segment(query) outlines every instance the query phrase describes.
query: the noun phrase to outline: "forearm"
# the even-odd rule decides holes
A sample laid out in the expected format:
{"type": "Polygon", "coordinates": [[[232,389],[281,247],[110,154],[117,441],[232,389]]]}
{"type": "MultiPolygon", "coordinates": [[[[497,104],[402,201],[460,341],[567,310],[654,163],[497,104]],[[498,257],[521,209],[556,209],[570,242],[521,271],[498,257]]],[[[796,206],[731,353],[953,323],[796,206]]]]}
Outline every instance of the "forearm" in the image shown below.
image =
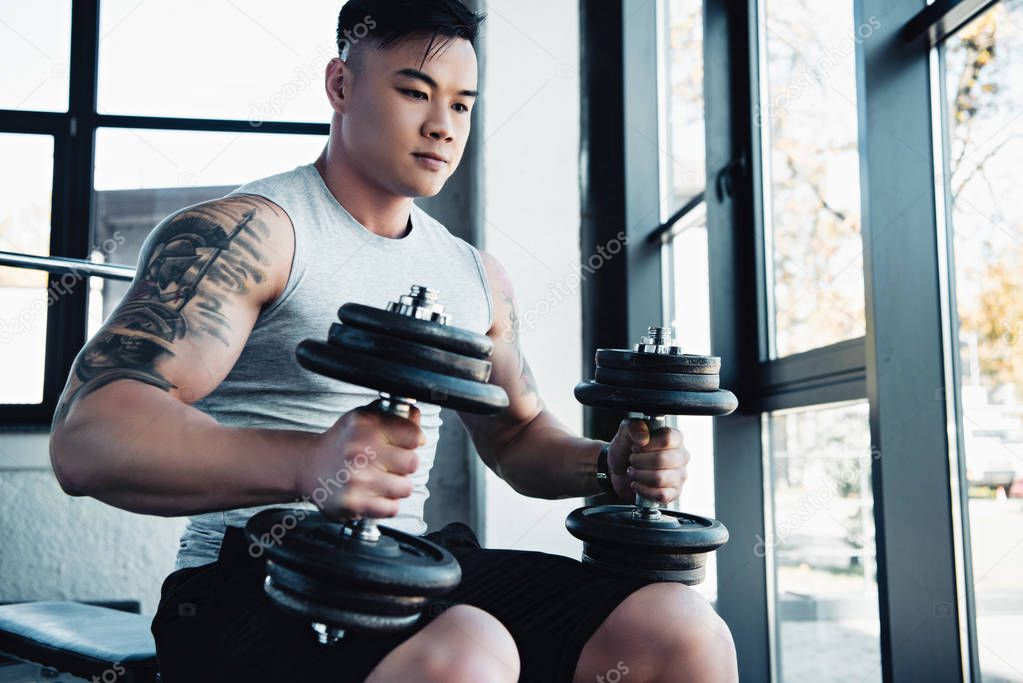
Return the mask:
{"type": "Polygon", "coordinates": [[[51,437],[51,460],[63,487],[74,495],[87,495],[123,509],[140,513],[173,516],[292,501],[298,497],[296,471],[303,455],[318,435],[312,433],[228,427],[158,388],[131,381],[111,384],[82,399],[51,437]]]}
{"type": "Polygon", "coordinates": [[[582,438],[575,435],[547,410],[543,411],[502,448],[498,458],[500,476],[519,493],[532,497],[550,499],[592,496],[603,492],[595,477],[598,455],[605,442],[582,438]]]}

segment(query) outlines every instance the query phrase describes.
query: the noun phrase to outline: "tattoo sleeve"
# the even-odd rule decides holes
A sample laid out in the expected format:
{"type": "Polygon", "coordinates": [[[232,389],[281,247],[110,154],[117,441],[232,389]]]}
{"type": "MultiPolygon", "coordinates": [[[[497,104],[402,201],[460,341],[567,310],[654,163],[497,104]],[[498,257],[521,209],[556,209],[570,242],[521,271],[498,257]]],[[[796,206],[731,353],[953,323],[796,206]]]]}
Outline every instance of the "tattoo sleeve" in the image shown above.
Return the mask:
{"type": "Polygon", "coordinates": [[[64,420],[73,403],[101,387],[119,379],[133,379],[168,391],[178,388],[161,373],[159,366],[174,357],[174,343],[186,338],[207,338],[229,347],[230,318],[223,312],[225,300],[245,293],[268,278],[268,226],[259,218],[260,212],[280,212],[273,206],[242,195],[190,208],[161,222],[145,242],[140,255],[138,270],[130,290],[98,333],[83,348],[76,360],[54,419],[53,427],[64,420]]]}

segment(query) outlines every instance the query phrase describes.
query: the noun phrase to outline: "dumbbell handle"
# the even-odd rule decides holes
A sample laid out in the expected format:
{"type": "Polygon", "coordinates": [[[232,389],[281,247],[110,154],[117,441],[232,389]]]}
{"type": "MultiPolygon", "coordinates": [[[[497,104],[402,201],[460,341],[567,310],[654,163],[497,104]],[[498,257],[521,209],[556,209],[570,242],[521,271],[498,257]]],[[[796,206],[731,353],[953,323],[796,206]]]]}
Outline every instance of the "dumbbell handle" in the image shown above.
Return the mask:
{"type": "MultiPolygon", "coordinates": [[[[655,501],[648,499],[638,493],[635,495],[635,505],[643,515],[648,516],[655,517],[659,516],[659,503],[655,501]]],[[[663,415],[644,415],[642,419],[646,422],[651,436],[657,430],[667,426],[667,417],[663,415]]]]}
{"type": "MultiPolygon", "coordinates": [[[[381,391],[378,408],[381,412],[408,419],[411,415],[411,409],[416,400],[392,396],[381,391]]],[[[380,534],[376,519],[371,517],[356,517],[344,524],[351,534],[360,536],[362,540],[371,542],[380,539],[380,534]]]]}

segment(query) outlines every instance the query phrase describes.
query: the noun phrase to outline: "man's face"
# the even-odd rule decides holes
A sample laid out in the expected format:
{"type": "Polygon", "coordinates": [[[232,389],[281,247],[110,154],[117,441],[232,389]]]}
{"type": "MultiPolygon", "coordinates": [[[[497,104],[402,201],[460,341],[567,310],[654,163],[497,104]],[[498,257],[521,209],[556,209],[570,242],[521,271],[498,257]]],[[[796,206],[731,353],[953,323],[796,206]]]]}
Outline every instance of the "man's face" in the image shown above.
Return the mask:
{"type": "Polygon", "coordinates": [[[350,162],[359,168],[366,177],[397,196],[426,197],[436,195],[459,165],[470,131],[470,120],[478,78],[478,64],[474,48],[464,39],[453,39],[424,64],[422,60],[429,38],[405,42],[384,50],[369,46],[362,48],[357,70],[344,69],[344,99],[340,104],[341,143],[350,162]]]}

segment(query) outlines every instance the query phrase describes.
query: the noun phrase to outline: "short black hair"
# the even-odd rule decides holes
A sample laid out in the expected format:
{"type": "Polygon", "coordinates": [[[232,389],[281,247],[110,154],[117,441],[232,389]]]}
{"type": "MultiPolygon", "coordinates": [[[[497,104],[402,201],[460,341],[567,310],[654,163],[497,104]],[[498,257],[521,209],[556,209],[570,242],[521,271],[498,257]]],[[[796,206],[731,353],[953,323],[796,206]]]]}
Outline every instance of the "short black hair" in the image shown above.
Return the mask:
{"type": "Polygon", "coordinates": [[[466,39],[474,48],[485,14],[471,11],[459,0],[348,0],[342,8],[338,16],[337,39],[339,56],[355,69],[360,43],[368,43],[381,50],[408,40],[423,37],[431,37],[424,54],[423,64],[454,39],[466,39]]]}

